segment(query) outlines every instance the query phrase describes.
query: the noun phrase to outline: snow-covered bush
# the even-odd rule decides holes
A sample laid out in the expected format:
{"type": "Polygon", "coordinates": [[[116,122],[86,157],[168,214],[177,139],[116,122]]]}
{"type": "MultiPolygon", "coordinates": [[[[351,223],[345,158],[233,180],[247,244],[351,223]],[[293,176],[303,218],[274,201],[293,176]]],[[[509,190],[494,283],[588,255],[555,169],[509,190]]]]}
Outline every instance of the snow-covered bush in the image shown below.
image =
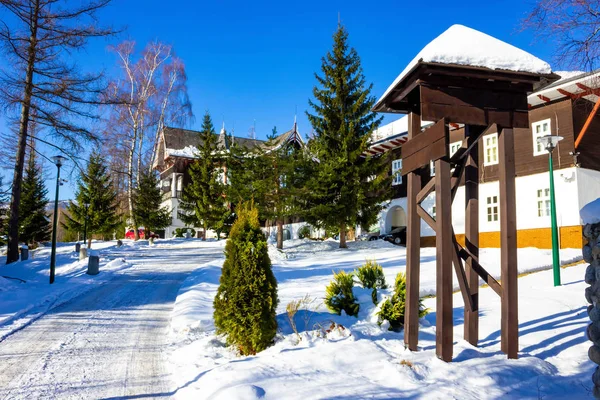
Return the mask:
{"type": "Polygon", "coordinates": [[[226,334],[228,344],[235,345],[243,355],[254,354],[263,350],[272,343],[277,330],[276,309],[278,301],[277,292],[277,282],[271,268],[271,263],[268,253],[268,246],[260,227],[257,210],[251,205],[239,205],[238,210],[238,218],[232,227],[225,249],[225,259],[217,293],[214,300],[214,319],[218,334],[226,334]]]}
{"type": "MultiPolygon", "coordinates": [[[[402,328],[404,320],[406,293],[406,279],[405,274],[400,272],[397,276],[395,281],[393,297],[384,300],[380,306],[380,310],[378,314],[380,324],[384,321],[388,321],[390,325],[390,330],[398,330],[402,328]]],[[[421,301],[419,303],[419,316],[422,317],[426,315],[428,311],[423,305],[421,301]]]]}
{"type": "Polygon", "coordinates": [[[192,228],[176,228],[175,233],[175,237],[180,238],[185,237],[186,234],[188,229],[190,229],[190,233],[191,237],[195,237],[196,233],[196,231],[192,228]]]}
{"type": "Polygon", "coordinates": [[[359,267],[355,272],[355,273],[361,284],[363,288],[372,289],[372,295],[373,303],[377,305],[377,289],[386,289],[387,286],[385,278],[382,267],[374,260],[367,260],[365,264],[359,267]]]}
{"type": "Polygon", "coordinates": [[[311,229],[309,225],[304,225],[298,229],[298,235],[299,239],[310,238],[311,233],[311,229]]]}
{"type": "Polygon", "coordinates": [[[330,282],[326,289],[326,293],[324,302],[328,309],[336,314],[341,315],[342,309],[347,315],[354,316],[358,316],[359,306],[352,290],[354,283],[354,273],[347,273],[343,271],[338,272],[334,272],[334,280],[330,282]]]}

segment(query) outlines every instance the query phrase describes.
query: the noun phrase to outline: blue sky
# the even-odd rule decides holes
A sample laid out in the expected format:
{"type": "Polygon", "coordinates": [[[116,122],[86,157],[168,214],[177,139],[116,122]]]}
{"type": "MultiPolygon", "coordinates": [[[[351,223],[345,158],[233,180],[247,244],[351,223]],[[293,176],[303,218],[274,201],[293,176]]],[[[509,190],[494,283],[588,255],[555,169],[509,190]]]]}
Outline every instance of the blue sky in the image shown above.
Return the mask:
{"type": "MultiPolygon", "coordinates": [[[[521,48],[547,61],[551,61],[552,45],[533,41],[532,32],[519,32],[519,23],[531,7],[531,3],[519,1],[430,1],[426,3],[401,1],[319,1],[287,2],[201,1],[115,0],[100,16],[102,22],[127,29],[117,37],[93,42],[79,58],[84,68],[113,70],[116,60],[106,47],[125,39],[135,40],[142,48],[148,41],[159,40],[173,45],[177,54],[186,63],[189,92],[197,120],[192,128],[199,127],[202,114],[208,108],[217,126],[223,119],[229,131],[235,126],[236,136],[245,136],[255,120],[258,138],[264,138],[275,125],[280,133],[291,128],[297,108],[299,128],[303,136],[311,130],[305,113],[314,83],[314,72],[320,71],[321,57],[330,49],[339,14],[349,33],[350,44],[359,52],[367,80],[375,85],[373,94],[378,97],[422,47],[453,24],[458,23],[477,29],[521,48]]],[[[69,198],[73,192],[67,187],[63,187],[60,198],[69,198]]],[[[53,184],[48,182],[50,191],[53,197],[53,184]]],[[[386,116],[386,122],[395,118],[386,116]]]]}

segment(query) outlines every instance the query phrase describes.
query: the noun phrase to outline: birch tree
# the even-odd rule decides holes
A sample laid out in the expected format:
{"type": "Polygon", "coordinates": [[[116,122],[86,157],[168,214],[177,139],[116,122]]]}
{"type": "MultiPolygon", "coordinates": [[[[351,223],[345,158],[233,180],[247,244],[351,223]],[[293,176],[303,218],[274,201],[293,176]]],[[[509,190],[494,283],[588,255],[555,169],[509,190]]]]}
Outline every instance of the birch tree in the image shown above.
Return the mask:
{"type": "Polygon", "coordinates": [[[84,0],[76,2],[65,0],[0,0],[0,44],[6,60],[0,74],[0,99],[6,109],[9,119],[17,125],[16,148],[12,183],[8,235],[8,249],[6,262],[11,263],[18,260],[19,227],[20,221],[19,209],[29,125],[33,122],[52,136],[52,141],[45,142],[71,155],[80,150],[83,142],[97,139],[97,135],[86,122],[97,117],[96,109],[105,88],[102,84],[102,75],[81,72],[73,58],[74,54],[83,49],[90,39],[113,34],[113,29],[100,27],[96,14],[109,4],[112,0],[84,0]]]}

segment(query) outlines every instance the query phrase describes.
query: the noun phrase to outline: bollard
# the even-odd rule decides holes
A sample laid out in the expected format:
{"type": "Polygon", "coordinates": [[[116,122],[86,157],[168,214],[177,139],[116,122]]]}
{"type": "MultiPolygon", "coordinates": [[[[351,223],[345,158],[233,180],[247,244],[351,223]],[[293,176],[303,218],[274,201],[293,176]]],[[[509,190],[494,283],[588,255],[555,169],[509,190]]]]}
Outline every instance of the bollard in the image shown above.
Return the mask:
{"type": "Polygon", "coordinates": [[[97,255],[90,255],[88,259],[88,267],[87,274],[90,275],[97,275],[99,272],[99,256],[97,255]]]}
{"type": "Polygon", "coordinates": [[[121,247],[123,244],[122,240],[118,239],[120,240],[117,240],[117,247],[121,247]]]}
{"type": "Polygon", "coordinates": [[[21,246],[21,261],[23,261],[28,260],[29,256],[29,250],[27,245],[23,245],[25,246],[21,246]]]}
{"type": "Polygon", "coordinates": [[[154,245],[154,237],[150,237],[149,241],[149,245],[152,246],[154,245]]]}
{"type": "Polygon", "coordinates": [[[75,252],[78,253],[79,253],[81,248],[81,244],[80,243],[76,243],[75,248],[75,252]]]}
{"type": "Polygon", "coordinates": [[[186,239],[190,239],[191,237],[191,229],[188,228],[185,235],[186,239]]]}
{"type": "Polygon", "coordinates": [[[79,260],[85,260],[83,259],[87,258],[87,248],[85,247],[81,247],[80,249],[79,256],[79,260]]]}

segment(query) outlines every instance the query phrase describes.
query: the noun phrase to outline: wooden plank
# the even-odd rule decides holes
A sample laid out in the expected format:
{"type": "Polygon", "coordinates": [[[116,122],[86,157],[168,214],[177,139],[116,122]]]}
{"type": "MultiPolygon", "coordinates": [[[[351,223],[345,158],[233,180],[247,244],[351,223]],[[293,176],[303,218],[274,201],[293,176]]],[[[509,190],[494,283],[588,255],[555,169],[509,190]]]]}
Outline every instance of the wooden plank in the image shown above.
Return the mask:
{"type": "Polygon", "coordinates": [[[473,300],[470,293],[469,286],[467,282],[467,278],[463,266],[462,260],[459,256],[459,252],[460,248],[458,243],[453,228],[452,230],[452,238],[453,244],[452,261],[463,300],[465,307],[465,312],[469,311],[473,311],[474,307],[473,300]]]}
{"type": "Polygon", "coordinates": [[[451,122],[459,122],[472,125],[483,125],[487,126],[495,123],[502,126],[506,126],[511,124],[516,128],[529,128],[528,111],[500,110],[492,110],[473,107],[459,106],[431,103],[421,103],[421,110],[422,118],[428,120],[438,120],[445,117],[451,122]]]}
{"type": "Polygon", "coordinates": [[[416,201],[420,204],[435,188],[435,179],[430,179],[428,183],[424,185],[422,189],[419,192],[416,197],[416,201]]]}
{"type": "MultiPolygon", "coordinates": [[[[447,144],[448,131],[447,126],[444,120],[440,119],[439,121],[416,136],[409,139],[402,148],[403,159],[417,153],[430,146],[435,142],[441,140],[445,140],[447,144]]],[[[447,156],[447,151],[443,154],[447,156]]]]}
{"type": "MultiPolygon", "coordinates": [[[[420,272],[420,247],[421,225],[417,210],[418,205],[416,201],[417,194],[421,189],[421,176],[415,172],[410,172],[407,177],[407,236],[406,259],[406,301],[404,325],[404,341],[406,346],[412,351],[416,351],[418,343],[419,313],[419,294],[420,272]]],[[[409,140],[420,134],[421,128],[421,120],[419,115],[415,113],[410,113],[408,132],[409,140]]]]}
{"type": "Polygon", "coordinates": [[[406,157],[403,157],[402,175],[407,173],[429,165],[430,161],[443,157],[447,154],[448,146],[446,139],[441,139],[432,143],[427,147],[418,152],[406,157]]]}
{"type": "Polygon", "coordinates": [[[466,262],[470,262],[473,268],[476,272],[487,285],[491,288],[500,296],[502,296],[502,291],[501,284],[490,274],[486,271],[484,267],[480,265],[478,261],[477,262],[478,257],[474,257],[474,255],[470,254],[468,250],[459,245],[459,256],[466,262]]]}
{"type": "Polygon", "coordinates": [[[516,93],[492,91],[472,88],[456,87],[443,86],[421,86],[421,102],[429,102],[433,103],[460,106],[473,107],[485,109],[518,110],[526,111],[528,109],[527,100],[527,95],[524,93],[516,93]]]}
{"type": "Polygon", "coordinates": [[[517,242],[516,209],[515,168],[514,145],[514,136],[513,129],[501,128],[498,139],[499,147],[499,165],[500,229],[501,251],[500,259],[501,265],[502,296],[501,335],[501,349],[511,358],[518,358],[518,315],[517,242]]]}
{"type": "Polygon", "coordinates": [[[465,272],[473,304],[473,310],[465,310],[464,331],[464,339],[474,346],[478,346],[479,320],[479,316],[478,312],[479,304],[479,276],[473,266],[474,262],[478,264],[479,250],[479,143],[478,138],[472,137],[473,128],[467,124],[465,131],[468,140],[473,144],[467,154],[467,162],[465,170],[465,247],[474,258],[470,257],[466,260],[465,267],[465,272]]]}
{"type": "Polygon", "coordinates": [[[422,219],[435,233],[437,228],[436,221],[420,204],[418,205],[417,206],[417,213],[421,219],[422,219]]]}
{"type": "Polygon", "coordinates": [[[533,85],[530,83],[519,83],[504,81],[487,81],[483,82],[480,80],[467,79],[463,77],[455,76],[430,75],[426,76],[422,76],[419,80],[419,84],[424,85],[436,85],[451,86],[493,91],[498,92],[521,93],[527,94],[533,91],[533,85]]]}
{"type": "Polygon", "coordinates": [[[451,207],[450,174],[450,165],[446,160],[438,159],[435,163],[436,174],[435,179],[436,205],[436,353],[437,357],[447,362],[452,361],[453,349],[453,327],[452,286],[452,252],[453,254],[451,207]]]}

